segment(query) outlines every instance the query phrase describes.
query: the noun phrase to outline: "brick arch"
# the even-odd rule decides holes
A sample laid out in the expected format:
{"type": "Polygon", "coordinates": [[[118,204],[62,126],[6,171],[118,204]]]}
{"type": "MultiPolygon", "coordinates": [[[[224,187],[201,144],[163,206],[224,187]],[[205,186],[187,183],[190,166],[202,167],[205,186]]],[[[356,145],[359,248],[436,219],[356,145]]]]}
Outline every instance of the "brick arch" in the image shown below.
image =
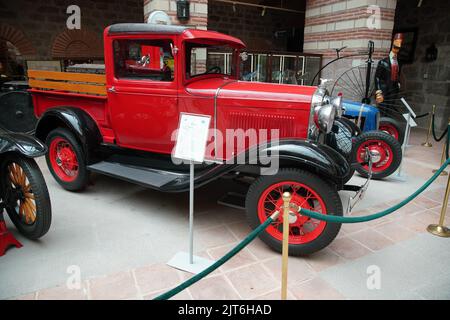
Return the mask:
{"type": "Polygon", "coordinates": [[[101,39],[95,34],[85,29],[81,29],[79,30],[66,30],[58,35],[54,40],[52,50],[51,52],[52,58],[69,58],[73,59],[80,58],[103,58],[103,47],[101,39]]]}
{"type": "Polygon", "coordinates": [[[18,50],[22,56],[31,56],[36,54],[36,50],[30,40],[26,37],[22,31],[16,28],[9,25],[4,24],[0,24],[0,39],[8,41],[14,45],[18,50]]]}

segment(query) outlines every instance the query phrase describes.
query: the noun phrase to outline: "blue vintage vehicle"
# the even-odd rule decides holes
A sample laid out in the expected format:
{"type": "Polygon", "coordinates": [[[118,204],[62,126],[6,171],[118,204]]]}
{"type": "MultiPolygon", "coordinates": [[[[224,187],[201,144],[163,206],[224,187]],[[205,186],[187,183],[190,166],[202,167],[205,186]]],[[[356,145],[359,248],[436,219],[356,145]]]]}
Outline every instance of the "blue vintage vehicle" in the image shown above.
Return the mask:
{"type": "Polygon", "coordinates": [[[343,105],[343,116],[350,119],[355,119],[355,123],[363,132],[375,130],[378,130],[380,121],[380,114],[379,109],[371,105],[347,100],[343,100],[342,107],[343,105]]]}
{"type": "Polygon", "coordinates": [[[388,118],[382,118],[378,108],[369,104],[347,100],[343,100],[342,105],[344,122],[355,134],[352,150],[352,163],[359,163],[355,168],[362,176],[369,176],[369,167],[365,159],[366,151],[370,151],[372,163],[372,177],[375,179],[382,179],[392,174],[399,166],[402,158],[401,145],[397,136],[382,126],[388,124],[395,124],[395,120],[388,118]]]}
{"type": "Polygon", "coordinates": [[[353,119],[360,130],[364,132],[376,130],[384,131],[392,136],[402,144],[404,137],[404,129],[402,123],[391,117],[383,117],[377,107],[372,105],[348,100],[343,100],[343,107],[344,111],[343,116],[350,119],[353,119]]]}

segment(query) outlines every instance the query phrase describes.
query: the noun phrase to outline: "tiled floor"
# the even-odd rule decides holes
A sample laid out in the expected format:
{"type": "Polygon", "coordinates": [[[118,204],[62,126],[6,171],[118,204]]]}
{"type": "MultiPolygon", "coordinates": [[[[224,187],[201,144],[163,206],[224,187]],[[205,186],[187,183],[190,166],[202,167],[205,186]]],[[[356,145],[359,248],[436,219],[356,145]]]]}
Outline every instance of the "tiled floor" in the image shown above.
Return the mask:
{"type": "MultiPolygon", "coordinates": [[[[289,257],[289,299],[338,299],[359,298],[364,299],[393,298],[426,299],[431,298],[450,299],[450,272],[448,266],[450,247],[450,239],[438,238],[425,232],[427,224],[438,222],[447,177],[441,177],[428,191],[394,214],[368,223],[343,225],[338,238],[325,249],[308,257],[289,257]],[[367,268],[374,265],[381,270],[381,289],[370,290],[366,283],[370,275],[367,268]]],[[[177,295],[172,299],[280,299],[281,260],[280,255],[271,251],[261,240],[257,239],[230,261],[204,279],[177,295]]],[[[21,289],[20,294],[4,294],[4,298],[25,299],[151,299],[189,278],[188,274],[165,265],[165,259],[155,263],[145,264],[83,278],[79,289],[68,289],[66,282],[61,281],[59,286],[43,287],[32,292],[21,289]]],[[[408,180],[404,183],[375,181],[369,188],[366,198],[352,215],[365,215],[379,211],[396,203],[405,197],[400,188],[414,190],[432,175],[430,170],[439,166],[441,147],[436,143],[432,149],[419,146],[424,139],[423,131],[415,131],[402,168],[408,180]],[[395,197],[396,192],[402,197],[395,197]]],[[[227,252],[251,231],[239,210],[230,210],[210,203],[196,205],[196,243],[202,248],[198,255],[216,260],[227,252]],[[223,210],[228,210],[228,215],[219,214],[223,210]]],[[[161,230],[161,240],[152,244],[155,250],[166,251],[168,257],[182,249],[174,243],[168,243],[164,233],[172,230],[161,230]]],[[[111,224],[111,232],[117,232],[126,241],[133,241],[133,236],[114,229],[111,224]]],[[[186,201],[173,205],[173,210],[183,210],[186,201]]],[[[83,195],[89,197],[107,197],[97,190],[94,194],[83,195]]],[[[133,210],[139,213],[140,203],[133,210]]],[[[157,215],[154,219],[165,219],[157,215]]],[[[184,216],[181,223],[187,223],[184,216]]],[[[8,259],[9,253],[2,259],[8,259]]]]}

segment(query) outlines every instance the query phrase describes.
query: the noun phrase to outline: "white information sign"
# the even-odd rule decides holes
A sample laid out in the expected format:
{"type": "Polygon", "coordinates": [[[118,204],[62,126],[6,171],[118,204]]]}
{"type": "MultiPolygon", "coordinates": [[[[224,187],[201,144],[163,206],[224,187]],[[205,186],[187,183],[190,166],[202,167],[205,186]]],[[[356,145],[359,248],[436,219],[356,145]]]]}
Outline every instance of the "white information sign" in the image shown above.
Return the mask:
{"type": "Polygon", "coordinates": [[[403,115],[403,116],[408,123],[408,117],[409,119],[409,126],[412,127],[416,127],[417,125],[417,124],[412,116],[409,115],[411,114],[406,113],[404,114],[403,115]]]}
{"type": "Polygon", "coordinates": [[[402,103],[404,104],[413,118],[416,118],[416,114],[415,113],[410,106],[406,101],[404,98],[401,98],[402,103]]]}
{"type": "Polygon", "coordinates": [[[203,162],[205,153],[209,127],[211,117],[206,115],[200,115],[184,113],[181,113],[180,121],[177,136],[176,144],[174,152],[174,157],[179,159],[197,162],[203,162]]]}

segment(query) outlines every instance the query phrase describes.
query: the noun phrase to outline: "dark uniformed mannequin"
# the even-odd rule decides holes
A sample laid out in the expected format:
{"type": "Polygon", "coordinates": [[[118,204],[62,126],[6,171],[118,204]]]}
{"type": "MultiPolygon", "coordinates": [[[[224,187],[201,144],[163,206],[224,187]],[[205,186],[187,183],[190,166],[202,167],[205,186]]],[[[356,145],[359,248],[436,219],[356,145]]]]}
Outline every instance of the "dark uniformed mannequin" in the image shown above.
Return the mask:
{"type": "Polygon", "coordinates": [[[376,100],[377,104],[386,107],[386,111],[390,108],[396,108],[392,105],[399,99],[398,95],[400,90],[400,70],[397,57],[403,42],[403,34],[397,33],[394,37],[391,51],[389,56],[379,61],[376,71],[375,76],[376,100]]]}

